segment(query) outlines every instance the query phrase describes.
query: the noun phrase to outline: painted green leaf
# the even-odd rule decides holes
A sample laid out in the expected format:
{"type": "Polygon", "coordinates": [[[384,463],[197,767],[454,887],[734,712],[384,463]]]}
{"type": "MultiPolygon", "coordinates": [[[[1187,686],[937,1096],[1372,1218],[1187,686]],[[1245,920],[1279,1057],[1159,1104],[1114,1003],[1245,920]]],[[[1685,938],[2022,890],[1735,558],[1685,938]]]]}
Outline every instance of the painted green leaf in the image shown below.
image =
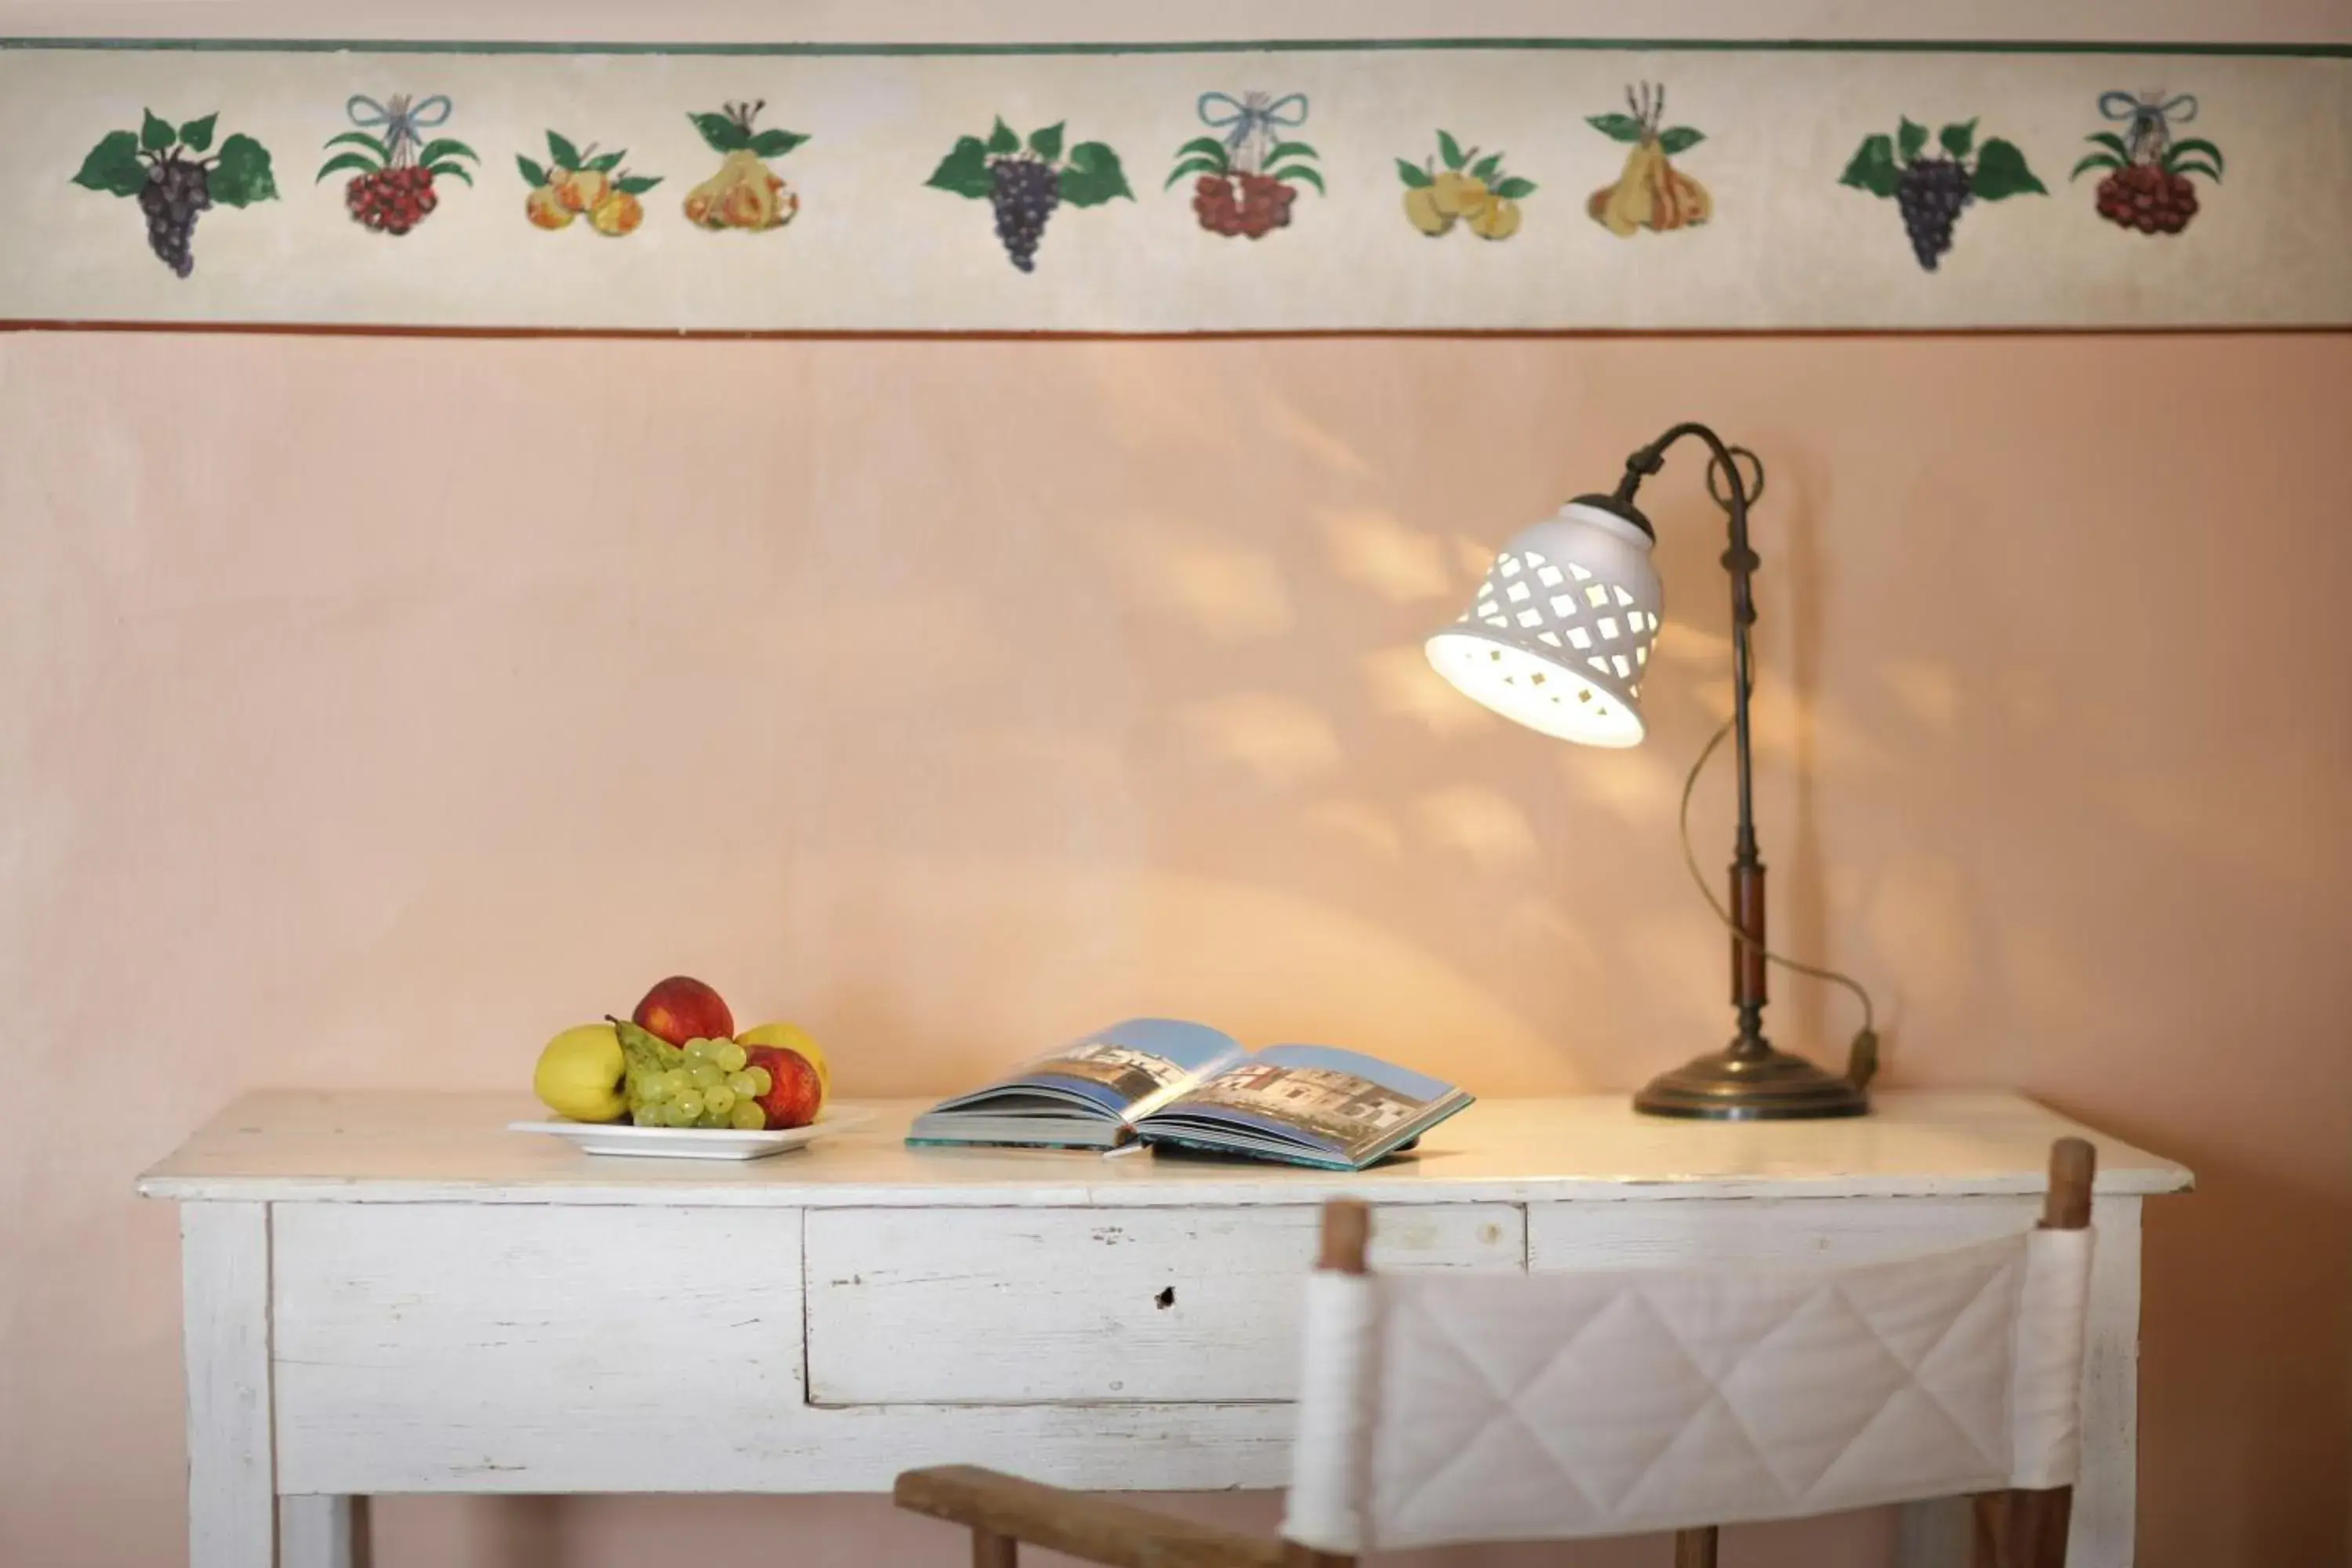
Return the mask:
{"type": "Polygon", "coordinates": [[[2087,154],[2077,163],[2070,174],[2070,181],[2079,178],[2082,174],[2095,169],[2108,170],[2119,170],[2125,166],[2123,161],[2109,153],[2102,152],[2087,154]]]}
{"type": "Polygon", "coordinates": [[[1133,197],[1116,153],[1106,142],[1089,142],[1076,144],[1069,151],[1069,166],[1061,174],[1060,191],[1063,201],[1075,206],[1085,207],[1099,205],[1116,197],[1133,197]]]}
{"type": "Polygon", "coordinates": [[[1884,133],[1866,137],[1841,176],[1841,184],[1864,190],[1882,198],[1894,195],[1900,182],[1901,171],[1895,161],[1893,140],[1884,133]]]}
{"type": "MultiPolygon", "coordinates": [[[[577,170],[581,165],[581,153],[574,142],[551,129],[547,133],[547,142],[552,167],[566,170],[577,170]]],[[[716,120],[722,117],[711,116],[716,120]]]]}
{"type": "Polygon", "coordinates": [[[1065,122],[1058,122],[1032,133],[1028,140],[1028,149],[1040,159],[1050,163],[1059,162],[1064,144],[1065,122]]]}
{"type": "Polygon", "coordinates": [[[2200,138],[2189,138],[2174,142],[2168,153],[2166,160],[2168,168],[2172,167],[2173,160],[2186,156],[2201,153],[2210,157],[2215,168],[2215,178],[2219,179],[2219,172],[2226,166],[2220,149],[2210,141],[2200,138]]]}
{"type": "Polygon", "coordinates": [[[809,135],[781,129],[774,129],[755,134],[747,144],[754,155],[762,159],[781,157],[809,140],[809,135]]]}
{"type": "Polygon", "coordinates": [[[1211,136],[1202,136],[1190,141],[1176,150],[1175,156],[1181,158],[1196,154],[1215,159],[1222,167],[1229,166],[1227,150],[1220,139],[1211,136]]]}
{"type": "Polygon", "coordinates": [[[126,130],[107,134],[89,153],[72,182],[89,189],[124,196],[135,195],[147,183],[148,169],[139,157],[138,135],[126,130]]]}
{"type": "Polygon", "coordinates": [[[470,186],[474,184],[470,174],[464,165],[453,160],[445,160],[424,165],[431,174],[457,177],[470,186]]]}
{"type": "Polygon", "coordinates": [[[1483,181],[1492,181],[1501,167],[1502,154],[1497,153],[1481,159],[1470,166],[1469,174],[1483,181]]]}
{"type": "Polygon", "coordinates": [[[322,164],[313,183],[324,180],[329,174],[343,170],[352,170],[370,174],[383,166],[364,153],[353,152],[338,154],[322,164]]]}
{"type": "Polygon", "coordinates": [[[1466,158],[1459,144],[1450,132],[1441,130],[1437,132],[1441,156],[1448,170],[1457,172],[1463,169],[1466,158]]]}
{"type": "Polygon", "coordinates": [[[995,155],[1010,155],[1017,153],[1021,147],[1021,141],[1017,133],[1011,129],[1000,116],[995,121],[993,129],[984,147],[988,153],[995,155]]]}
{"type": "Polygon", "coordinates": [[[179,129],[179,139],[187,149],[199,153],[209,151],[218,116],[216,112],[186,121],[179,129]]]}
{"type": "Polygon", "coordinates": [[[517,153],[517,163],[521,175],[530,185],[535,188],[546,185],[551,178],[548,169],[525,155],[517,153]]]}
{"type": "Polygon", "coordinates": [[[388,163],[391,156],[389,146],[380,139],[362,132],[349,131],[330,138],[322,144],[328,148],[340,144],[349,144],[365,148],[375,154],[379,164],[388,163]]]}
{"type": "MultiPolygon", "coordinates": [[[[688,117],[711,150],[723,154],[742,150],[749,145],[751,134],[744,127],[723,113],[690,113],[688,117]]],[[[550,140],[551,152],[558,139],[551,132],[550,140]]]]}
{"type": "Polygon", "coordinates": [[[1903,117],[1900,121],[1897,142],[1897,151],[1901,162],[1906,164],[1916,161],[1925,149],[1929,139],[1927,127],[1903,117]]]}
{"type": "Polygon", "coordinates": [[[1945,152],[1956,160],[1966,160],[1973,151],[1975,132],[1979,121],[1973,118],[1967,121],[1948,123],[1938,132],[1938,142],[1945,152]]]}
{"type": "Polygon", "coordinates": [[[2166,173],[2183,174],[2202,174],[2219,183],[2222,180],[2220,169],[2197,157],[2191,157],[2168,161],[2166,173]]]}
{"type": "Polygon", "coordinates": [[[1407,186],[1414,188],[1426,188],[1433,184],[1433,176],[1422,166],[1400,157],[1395,162],[1401,178],[1407,186]]]}
{"type": "Polygon", "coordinates": [[[662,177],[653,176],[628,175],[621,178],[615,182],[615,187],[623,193],[634,195],[640,195],[651,190],[662,183],[662,177]]]}
{"type": "Polygon", "coordinates": [[[970,198],[989,197],[993,184],[984,143],[977,136],[960,137],[953,150],[941,162],[926,183],[928,186],[944,190],[970,198]]]}
{"type": "Polygon", "coordinates": [[[1311,145],[1301,142],[1280,142],[1272,147],[1264,162],[1270,164],[1305,159],[1317,159],[1320,156],[1311,145]]]}
{"type": "Polygon", "coordinates": [[[587,161],[582,167],[588,171],[608,173],[618,167],[625,154],[625,149],[598,155],[587,161]]]}
{"type": "Polygon", "coordinates": [[[1507,199],[1517,200],[1531,195],[1538,188],[1536,183],[1527,179],[1514,176],[1504,179],[1494,186],[1495,195],[1507,199]]]}
{"type": "Polygon", "coordinates": [[[1319,172],[1311,166],[1304,163],[1294,163],[1267,169],[1265,173],[1268,177],[1277,181],[1296,181],[1310,184],[1321,194],[1328,194],[1319,172]]]}
{"type": "Polygon", "coordinates": [[[1661,149],[1669,155],[1679,154],[1705,140],[1704,133],[1693,128],[1685,126],[1667,129],[1659,136],[1661,149]]]}
{"type": "Polygon", "coordinates": [[[237,132],[222,141],[217,162],[208,175],[208,193],[215,201],[241,208],[254,202],[278,198],[270,153],[256,139],[237,132]]]}
{"type": "Polygon", "coordinates": [[[2048,194],[2045,186],[2031,170],[2021,150],[2005,139],[1992,138],[1984,142],[1969,185],[1978,198],[1989,201],[2000,201],[2019,194],[2048,194]]]}
{"type": "Polygon", "coordinates": [[[1587,123],[1617,142],[1630,144],[1640,142],[1643,132],[1640,121],[1623,114],[1612,113],[1588,117],[1587,123]]]}
{"type": "Polygon", "coordinates": [[[159,153],[172,146],[177,139],[176,129],[169,122],[155,115],[152,110],[145,110],[143,113],[142,128],[139,139],[142,150],[159,153]]]}
{"type": "Polygon", "coordinates": [[[2119,135],[2113,132],[2100,132],[2086,135],[2085,140],[2107,149],[2120,161],[2127,163],[2131,157],[2130,149],[2119,135]]]}
{"type": "Polygon", "coordinates": [[[1173,168],[1163,186],[1163,191],[1172,186],[1181,179],[1190,174],[1223,175],[1228,173],[1228,167],[1223,162],[1211,160],[1204,156],[1196,155],[1181,162],[1173,168]]]}

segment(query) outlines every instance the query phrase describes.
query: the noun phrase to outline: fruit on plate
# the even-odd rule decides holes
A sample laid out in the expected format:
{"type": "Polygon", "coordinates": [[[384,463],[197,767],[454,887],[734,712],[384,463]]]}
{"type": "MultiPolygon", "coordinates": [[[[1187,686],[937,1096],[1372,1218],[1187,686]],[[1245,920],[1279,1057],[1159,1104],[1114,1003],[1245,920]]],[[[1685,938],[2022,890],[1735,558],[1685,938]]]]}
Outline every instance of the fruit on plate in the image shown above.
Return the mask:
{"type": "Polygon", "coordinates": [[[825,1087],[814,1063],[797,1050],[780,1047],[756,1045],[746,1048],[746,1075],[768,1077],[769,1089],[752,1098],[770,1130],[808,1126],[816,1120],[824,1100],[825,1087]]]}
{"type": "Polygon", "coordinates": [[[533,1089],[549,1108],[572,1121],[601,1123],[619,1121],[632,1108],[625,1091],[627,1063],[616,1026],[608,1023],[571,1027],[555,1037],[543,1049],[534,1072],[533,1089]]]}
{"type": "Polygon", "coordinates": [[[673,976],[657,983],[636,1005],[631,1021],[667,1045],[681,1048],[694,1038],[724,1039],[734,1034],[733,1017],[722,998],[708,984],[685,976],[673,976]]]}
{"type": "Polygon", "coordinates": [[[757,1088],[766,1075],[730,1084],[730,1061],[740,1069],[742,1048],[725,1039],[692,1038],[684,1047],[675,1047],[633,1024],[615,1021],[616,1033],[626,1058],[626,1104],[630,1120],[636,1125],[653,1127],[758,1130],[765,1122],[755,1103],[750,1106],[751,1117],[736,1114],[751,1097],[742,1091],[757,1088]]]}
{"type": "Polygon", "coordinates": [[[829,1063],[825,1054],[806,1030],[794,1024],[777,1021],[765,1023],[738,1033],[734,1038],[745,1047],[769,1047],[797,1052],[815,1068],[823,1097],[830,1097],[831,1082],[829,1063]]]}

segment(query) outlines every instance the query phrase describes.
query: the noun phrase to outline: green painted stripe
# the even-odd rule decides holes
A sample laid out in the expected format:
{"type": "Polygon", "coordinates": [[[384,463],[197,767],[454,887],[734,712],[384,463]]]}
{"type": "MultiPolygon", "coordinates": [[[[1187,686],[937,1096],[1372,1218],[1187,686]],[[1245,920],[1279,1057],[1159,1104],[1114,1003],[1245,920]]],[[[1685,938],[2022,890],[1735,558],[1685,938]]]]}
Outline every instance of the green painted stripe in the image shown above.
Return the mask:
{"type": "Polygon", "coordinates": [[[420,55],[620,56],[650,55],[829,58],[924,58],[1227,54],[1251,52],[1563,51],[2042,54],[2245,58],[2352,58],[2352,43],[2282,44],[2188,42],[1490,37],[1416,39],[1276,39],[1240,41],[1095,43],[673,43],[335,39],[0,37],[0,49],[316,53],[339,52],[420,55]]]}

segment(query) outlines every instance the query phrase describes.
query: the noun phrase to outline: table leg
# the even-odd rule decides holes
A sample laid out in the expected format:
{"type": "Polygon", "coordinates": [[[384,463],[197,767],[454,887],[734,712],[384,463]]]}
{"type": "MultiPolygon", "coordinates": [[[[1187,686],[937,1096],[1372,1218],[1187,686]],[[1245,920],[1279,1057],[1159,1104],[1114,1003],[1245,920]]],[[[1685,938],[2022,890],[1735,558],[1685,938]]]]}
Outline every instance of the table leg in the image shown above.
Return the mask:
{"type": "Polygon", "coordinates": [[[364,1497],[320,1495],[282,1496],[278,1500],[279,1568],[369,1568],[368,1500],[364,1497]]]}
{"type": "Polygon", "coordinates": [[[269,1347],[270,1282],[268,1205],[259,1203],[194,1202],[182,1205],[182,1224],[190,1568],[274,1568],[277,1537],[269,1347]]]}
{"type": "Polygon", "coordinates": [[[2095,1248],[2089,1298],[2081,1414],[2082,1459],[2074,1492],[2067,1568],[2131,1568],[2136,1552],[2137,1416],[2141,1273],[2141,1198],[2101,1196],[2094,1204],[2095,1248]]]}

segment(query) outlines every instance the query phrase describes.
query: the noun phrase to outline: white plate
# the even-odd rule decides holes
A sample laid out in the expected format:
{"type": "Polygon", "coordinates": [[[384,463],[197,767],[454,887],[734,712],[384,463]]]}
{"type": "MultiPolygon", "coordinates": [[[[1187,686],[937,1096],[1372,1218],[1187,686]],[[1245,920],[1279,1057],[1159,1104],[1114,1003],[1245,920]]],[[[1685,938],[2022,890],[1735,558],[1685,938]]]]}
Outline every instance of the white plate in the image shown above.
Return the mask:
{"type": "Polygon", "coordinates": [[[815,1123],[797,1129],[756,1131],[641,1127],[627,1123],[583,1123],[562,1119],[510,1122],[509,1131],[559,1136],[590,1154],[744,1161],[762,1158],[808,1144],[818,1139],[871,1121],[873,1112],[845,1106],[822,1110],[815,1123]]]}

